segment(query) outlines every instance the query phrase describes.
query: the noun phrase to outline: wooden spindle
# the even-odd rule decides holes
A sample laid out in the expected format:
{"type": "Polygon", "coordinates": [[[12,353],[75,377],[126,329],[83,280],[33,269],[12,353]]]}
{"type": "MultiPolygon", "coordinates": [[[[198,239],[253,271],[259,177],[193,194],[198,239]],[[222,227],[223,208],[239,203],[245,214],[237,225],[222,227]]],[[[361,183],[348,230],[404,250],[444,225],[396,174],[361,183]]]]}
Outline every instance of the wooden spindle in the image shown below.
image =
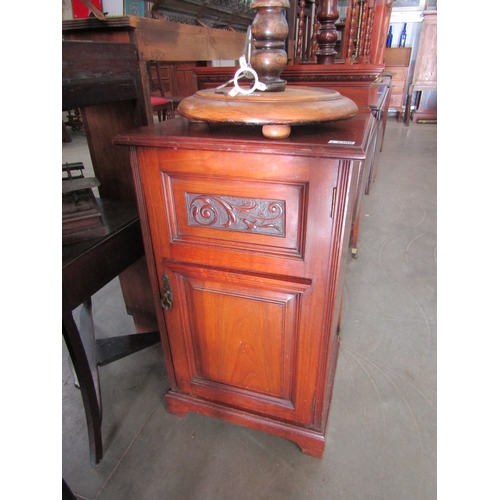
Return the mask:
{"type": "Polygon", "coordinates": [[[337,53],[335,50],[335,44],[338,38],[338,34],[335,24],[339,17],[339,13],[337,8],[338,2],[337,0],[320,0],[318,7],[318,21],[320,25],[317,36],[317,41],[319,49],[316,53],[318,64],[334,64],[337,53]]]}
{"type": "MultiPolygon", "coordinates": [[[[368,10],[367,28],[365,45],[364,48],[364,54],[368,59],[370,55],[371,42],[373,33],[373,28],[375,13],[375,5],[369,5],[368,10]]],[[[374,2],[371,3],[374,4],[374,2]]]]}
{"type": "Polygon", "coordinates": [[[350,27],[348,37],[349,35],[348,44],[347,59],[351,59],[353,57],[355,45],[355,37],[357,28],[358,6],[358,0],[352,0],[351,8],[350,23],[349,22],[350,27]]]}
{"type": "Polygon", "coordinates": [[[361,58],[364,54],[364,50],[366,41],[367,25],[367,21],[368,9],[366,0],[361,1],[360,22],[360,29],[357,37],[358,41],[358,45],[357,56],[361,58]]]}
{"type": "Polygon", "coordinates": [[[308,54],[310,62],[311,61],[316,61],[316,54],[318,50],[318,45],[317,38],[320,25],[317,18],[317,12],[316,10],[313,20],[313,32],[311,41],[310,54],[308,54]]]}
{"type": "Polygon", "coordinates": [[[298,59],[299,64],[303,57],[303,48],[304,26],[305,22],[304,20],[305,12],[305,8],[306,0],[300,0],[299,5],[299,13],[298,30],[297,35],[296,54],[295,54],[298,59]]]}

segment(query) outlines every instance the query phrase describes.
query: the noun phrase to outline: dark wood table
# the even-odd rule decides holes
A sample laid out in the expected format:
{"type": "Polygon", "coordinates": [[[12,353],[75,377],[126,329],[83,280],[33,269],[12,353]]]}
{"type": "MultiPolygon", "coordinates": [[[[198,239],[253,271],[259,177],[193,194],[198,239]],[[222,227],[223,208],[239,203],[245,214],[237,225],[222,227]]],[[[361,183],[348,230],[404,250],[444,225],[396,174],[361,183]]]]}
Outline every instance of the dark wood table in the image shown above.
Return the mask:
{"type": "Polygon", "coordinates": [[[103,237],[63,246],[62,251],[62,324],[63,335],[72,361],[78,385],[81,391],[86,416],[89,439],[91,464],[96,465],[103,458],[103,446],[101,433],[102,409],[100,397],[98,368],[159,342],[160,338],[158,332],[135,334],[95,340],[92,316],[91,297],[113,279],[132,265],[145,254],[136,204],[132,203],[103,200],[98,198],[97,202],[101,210],[107,234],[103,237]],[[82,304],[79,329],[74,319],[72,311],[82,304]]]}
{"type": "Polygon", "coordinates": [[[80,109],[94,172],[99,181],[99,200],[108,234],[104,237],[63,247],[63,334],[71,355],[82,394],[89,433],[91,462],[96,465],[103,456],[101,429],[102,408],[100,404],[98,367],[127,355],[158,340],[155,302],[144,256],[144,247],[138,219],[136,198],[128,151],[112,145],[112,138],[117,134],[147,123],[147,114],[136,45],[131,43],[94,42],[88,41],[62,41],[62,110],[80,109]],[[119,276],[126,309],[133,317],[136,332],[142,334],[95,341],[93,333],[90,297],[116,276],[119,276]],[[72,312],[79,304],[84,304],[81,311],[81,328],[76,327],[72,312]]]}

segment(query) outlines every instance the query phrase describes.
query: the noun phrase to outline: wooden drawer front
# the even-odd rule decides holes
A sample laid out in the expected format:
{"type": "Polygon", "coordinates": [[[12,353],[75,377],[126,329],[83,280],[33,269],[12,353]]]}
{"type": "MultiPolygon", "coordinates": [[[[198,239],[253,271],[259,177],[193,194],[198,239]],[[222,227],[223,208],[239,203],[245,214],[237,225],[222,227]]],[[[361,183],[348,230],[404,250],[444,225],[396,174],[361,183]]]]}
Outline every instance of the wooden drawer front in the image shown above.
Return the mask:
{"type": "MultiPolygon", "coordinates": [[[[314,262],[307,263],[307,255],[314,255],[316,234],[319,229],[323,238],[329,238],[334,228],[332,209],[340,161],[333,159],[315,159],[269,155],[239,155],[223,152],[200,151],[150,150],[156,157],[153,161],[143,162],[144,190],[149,213],[154,216],[156,230],[152,232],[154,246],[163,260],[157,263],[163,265],[169,261],[180,261],[207,266],[224,267],[255,272],[302,276],[308,276],[307,267],[314,268],[314,262]],[[241,169],[242,157],[250,162],[247,169],[241,169]]],[[[139,154],[146,154],[142,149],[139,154]]]]}
{"type": "Polygon", "coordinates": [[[408,72],[408,68],[404,67],[388,67],[390,68],[385,68],[387,69],[391,72],[392,76],[392,80],[406,80],[408,72]]]}
{"type": "Polygon", "coordinates": [[[240,408],[273,415],[293,421],[299,418],[311,422],[312,408],[301,408],[297,372],[303,371],[304,365],[298,354],[308,357],[303,349],[307,344],[309,352],[314,343],[307,339],[300,339],[300,307],[303,302],[309,302],[304,296],[312,284],[264,278],[257,278],[243,274],[173,265],[165,270],[171,276],[174,295],[174,306],[168,314],[170,321],[180,321],[182,328],[169,329],[169,340],[172,351],[177,384],[181,391],[240,408]]]}
{"type": "Polygon", "coordinates": [[[228,180],[217,178],[209,178],[202,181],[182,176],[172,176],[163,172],[164,200],[173,198],[175,211],[172,215],[171,225],[175,232],[172,236],[171,245],[187,243],[211,248],[215,244],[221,249],[232,251],[236,249],[263,254],[269,253],[292,258],[302,258],[303,250],[302,244],[304,228],[302,222],[304,218],[305,197],[307,190],[307,184],[274,185],[274,183],[254,182],[243,184],[237,180],[228,180]]]}
{"type": "Polygon", "coordinates": [[[391,90],[392,94],[403,94],[404,92],[405,86],[405,82],[403,81],[393,81],[392,83],[391,90]]]}
{"type": "Polygon", "coordinates": [[[389,107],[399,108],[402,107],[403,103],[403,98],[405,97],[401,94],[393,95],[395,94],[392,94],[390,100],[389,107]]]}

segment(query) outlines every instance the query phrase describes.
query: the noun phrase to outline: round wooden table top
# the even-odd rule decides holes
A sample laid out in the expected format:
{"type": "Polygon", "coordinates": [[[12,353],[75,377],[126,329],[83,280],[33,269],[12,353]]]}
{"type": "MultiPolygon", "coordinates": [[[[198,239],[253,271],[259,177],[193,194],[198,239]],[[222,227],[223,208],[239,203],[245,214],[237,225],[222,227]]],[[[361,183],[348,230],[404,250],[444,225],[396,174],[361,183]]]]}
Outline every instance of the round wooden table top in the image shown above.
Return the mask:
{"type": "Polygon", "coordinates": [[[282,92],[255,92],[251,94],[231,96],[227,94],[232,88],[230,87],[222,91],[213,89],[197,91],[194,95],[182,100],[178,108],[180,114],[194,121],[217,122],[224,122],[238,124],[262,125],[264,137],[277,139],[289,137],[291,125],[309,124],[333,121],[350,118],[356,115],[358,109],[355,103],[334,90],[308,87],[295,87],[287,88],[282,92]]]}

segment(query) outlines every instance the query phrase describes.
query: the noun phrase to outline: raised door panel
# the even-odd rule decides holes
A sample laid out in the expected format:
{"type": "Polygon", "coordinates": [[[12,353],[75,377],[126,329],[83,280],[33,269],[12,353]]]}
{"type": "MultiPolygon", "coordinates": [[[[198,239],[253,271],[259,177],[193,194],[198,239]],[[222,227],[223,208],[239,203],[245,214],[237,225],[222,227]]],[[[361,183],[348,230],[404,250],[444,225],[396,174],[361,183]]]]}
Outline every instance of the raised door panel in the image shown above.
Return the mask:
{"type": "MultiPolygon", "coordinates": [[[[298,373],[303,367],[307,338],[301,338],[301,308],[309,302],[311,283],[279,280],[236,273],[173,264],[165,269],[171,280],[175,306],[166,313],[178,391],[260,414],[277,416],[282,420],[312,422],[312,406],[304,407],[298,396],[309,387],[311,376],[299,382],[298,373]]],[[[308,356],[318,356],[315,351],[308,356]]]]}

